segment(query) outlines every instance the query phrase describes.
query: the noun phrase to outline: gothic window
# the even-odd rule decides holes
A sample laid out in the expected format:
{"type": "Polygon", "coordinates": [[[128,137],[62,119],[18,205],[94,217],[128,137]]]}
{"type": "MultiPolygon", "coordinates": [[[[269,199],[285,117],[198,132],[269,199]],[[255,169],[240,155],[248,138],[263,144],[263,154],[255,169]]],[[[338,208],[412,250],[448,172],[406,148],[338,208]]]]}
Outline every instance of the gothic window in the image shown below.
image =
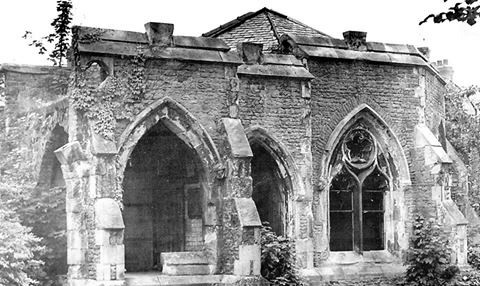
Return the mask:
{"type": "Polygon", "coordinates": [[[372,134],[363,128],[359,127],[350,131],[338,145],[334,153],[332,168],[332,177],[329,194],[330,204],[330,251],[354,251],[358,252],[384,249],[384,199],[385,193],[389,188],[389,180],[387,164],[384,155],[380,150],[372,134]]]}

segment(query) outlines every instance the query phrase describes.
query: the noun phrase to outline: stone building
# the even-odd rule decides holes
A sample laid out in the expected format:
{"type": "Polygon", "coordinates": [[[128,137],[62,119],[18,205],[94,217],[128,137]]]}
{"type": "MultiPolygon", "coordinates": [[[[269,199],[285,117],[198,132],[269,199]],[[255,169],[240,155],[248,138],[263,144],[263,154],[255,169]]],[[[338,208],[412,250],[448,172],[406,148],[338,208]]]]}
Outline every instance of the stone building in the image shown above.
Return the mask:
{"type": "Polygon", "coordinates": [[[403,272],[402,257],[408,246],[412,220],[416,212],[436,218],[450,234],[454,261],[459,265],[466,264],[466,218],[451,198],[451,193],[467,194],[465,167],[445,138],[444,103],[445,81],[424,55],[414,46],[368,42],[366,32],[346,31],[341,39],[333,38],[283,14],[265,8],[253,13],[248,13],[199,37],[173,35],[173,24],[147,23],[145,33],[83,27],[74,28],[70,69],[6,65],[0,67],[5,79],[6,100],[5,115],[12,118],[27,114],[38,114],[27,120],[43,122],[41,132],[25,132],[31,142],[24,155],[43,154],[35,157],[38,186],[45,190],[64,186],[66,202],[68,285],[169,285],[190,283],[230,285],[240,280],[260,276],[260,221],[268,221],[275,232],[294,239],[301,274],[313,282],[355,278],[374,275],[385,276],[403,272]]]}

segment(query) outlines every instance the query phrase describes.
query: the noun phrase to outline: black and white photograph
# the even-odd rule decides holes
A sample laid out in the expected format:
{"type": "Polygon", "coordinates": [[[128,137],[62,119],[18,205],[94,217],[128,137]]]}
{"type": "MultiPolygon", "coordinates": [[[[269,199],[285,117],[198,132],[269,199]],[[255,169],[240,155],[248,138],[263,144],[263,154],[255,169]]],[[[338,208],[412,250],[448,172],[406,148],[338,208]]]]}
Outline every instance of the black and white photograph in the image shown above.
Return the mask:
{"type": "Polygon", "coordinates": [[[241,1],[213,0],[6,0],[0,6],[0,286],[428,286],[480,286],[480,0],[342,0],[245,0],[241,1]]]}

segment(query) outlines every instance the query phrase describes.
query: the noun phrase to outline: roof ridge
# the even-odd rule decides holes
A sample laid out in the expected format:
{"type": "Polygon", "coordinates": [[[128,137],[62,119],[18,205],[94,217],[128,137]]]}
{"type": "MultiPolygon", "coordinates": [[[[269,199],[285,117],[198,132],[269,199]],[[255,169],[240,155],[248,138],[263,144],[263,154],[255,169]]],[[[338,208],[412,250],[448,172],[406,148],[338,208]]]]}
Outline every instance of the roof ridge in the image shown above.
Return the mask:
{"type": "Polygon", "coordinates": [[[239,16],[234,19],[211,30],[207,32],[202,34],[201,36],[206,37],[214,37],[221,33],[226,31],[227,30],[235,27],[243,23],[247,20],[259,14],[265,9],[268,9],[264,7],[264,8],[261,9],[255,12],[248,12],[239,16]]]}
{"type": "Polygon", "coordinates": [[[307,28],[311,29],[320,34],[326,37],[333,38],[333,37],[327,34],[312,27],[308,25],[307,25],[300,21],[288,16],[286,16],[275,11],[273,11],[285,17],[286,19],[291,21],[306,28],[307,28]]]}
{"type": "MultiPolygon", "coordinates": [[[[269,13],[279,17],[283,18],[303,27],[310,29],[314,31],[323,36],[327,37],[332,38],[331,36],[318,30],[299,21],[286,15],[266,7],[264,7],[254,12],[248,12],[242,15],[241,15],[234,19],[207,32],[202,34],[201,36],[206,37],[215,37],[221,34],[242,24],[246,21],[263,13],[267,14],[267,19],[269,14],[269,13]]],[[[271,18],[269,21],[275,34],[276,29],[274,21],[271,18]]]]}
{"type": "Polygon", "coordinates": [[[268,12],[268,10],[266,14],[267,20],[268,20],[275,37],[280,44],[280,36],[276,27],[268,12]]]}

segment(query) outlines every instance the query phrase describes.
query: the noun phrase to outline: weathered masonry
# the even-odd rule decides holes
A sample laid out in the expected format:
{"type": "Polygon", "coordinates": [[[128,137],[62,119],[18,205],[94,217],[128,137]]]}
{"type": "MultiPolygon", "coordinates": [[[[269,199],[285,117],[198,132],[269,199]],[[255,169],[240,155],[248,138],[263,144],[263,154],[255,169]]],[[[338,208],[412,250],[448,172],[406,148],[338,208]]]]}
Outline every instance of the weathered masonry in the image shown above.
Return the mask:
{"type": "Polygon", "coordinates": [[[200,37],[174,36],[172,24],[147,23],[145,33],[81,27],[74,28],[69,90],[38,99],[20,87],[57,70],[2,65],[7,89],[6,112],[12,117],[21,112],[38,112],[32,108],[20,111],[18,107],[29,99],[48,111],[42,115],[53,120],[50,128],[38,136],[45,143],[43,159],[39,158],[39,185],[46,189],[65,186],[68,281],[71,285],[169,285],[185,283],[228,284],[260,276],[260,230],[262,221],[268,221],[276,233],[294,238],[301,273],[312,281],[357,278],[362,275],[391,275],[402,271],[402,255],[407,248],[412,219],[417,212],[436,218],[450,231],[454,260],[460,265],[466,264],[466,206],[461,212],[451,197],[451,192],[467,194],[461,179],[466,168],[444,136],[444,79],[415,46],[367,42],[365,32],[347,31],[342,39],[336,39],[277,12],[265,8],[242,16],[200,37]],[[63,174],[52,155],[54,150],[63,174]]]}

